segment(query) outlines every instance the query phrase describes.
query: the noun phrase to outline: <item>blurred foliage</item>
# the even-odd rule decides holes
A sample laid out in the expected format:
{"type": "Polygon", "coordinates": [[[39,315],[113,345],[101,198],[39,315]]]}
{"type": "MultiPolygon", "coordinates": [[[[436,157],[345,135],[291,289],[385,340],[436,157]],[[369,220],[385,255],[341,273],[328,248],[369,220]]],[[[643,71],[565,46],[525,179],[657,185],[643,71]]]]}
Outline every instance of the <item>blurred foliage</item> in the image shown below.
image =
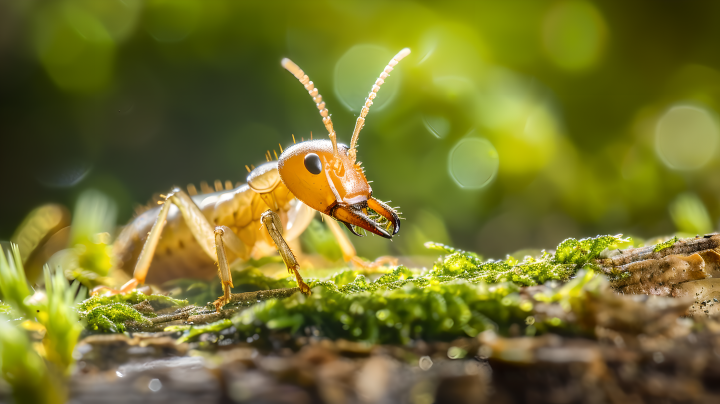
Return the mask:
{"type": "Polygon", "coordinates": [[[106,195],[94,189],[90,189],[81,193],[77,201],[73,214],[68,247],[54,254],[50,259],[48,264],[52,267],[62,268],[68,279],[75,279],[89,288],[108,282],[108,275],[113,263],[111,240],[111,235],[114,231],[116,216],[116,207],[114,202],[106,195]]]}
{"type": "Polygon", "coordinates": [[[4,315],[0,315],[0,371],[3,377],[11,387],[15,401],[19,403],[40,403],[44,404],[65,402],[63,395],[58,393],[59,384],[54,380],[41,356],[33,348],[32,343],[25,330],[15,325],[4,315]]]}
{"type": "Polygon", "coordinates": [[[74,364],[73,351],[84,325],[79,320],[76,306],[78,302],[76,296],[85,296],[86,292],[80,284],[70,285],[61,270],[51,273],[48,267],[44,267],[45,283],[45,290],[33,292],[26,281],[20,252],[17,246],[13,244],[10,260],[0,248],[0,285],[5,313],[0,316],[0,354],[3,378],[10,384],[17,402],[58,403],[63,402],[67,392],[62,383],[62,378],[69,375],[74,364]],[[39,342],[33,342],[29,332],[35,332],[39,342]]]}
{"type": "Polygon", "coordinates": [[[406,219],[396,244],[375,238],[353,239],[361,256],[427,254],[420,245],[442,230],[446,242],[496,257],[520,248],[551,248],[565,238],[619,232],[647,238],[676,231],[695,233],[717,228],[720,192],[717,113],[720,108],[720,55],[716,50],[720,2],[595,1],[590,0],[489,2],[446,1],[438,4],[421,1],[280,3],[187,0],[29,1],[12,0],[0,2],[0,86],[3,92],[0,125],[7,146],[23,153],[6,153],[0,163],[3,172],[12,172],[0,220],[0,238],[8,238],[26,213],[41,203],[53,201],[70,206],[82,190],[96,187],[117,202],[119,222],[129,220],[134,205],[173,186],[217,179],[243,182],[246,165],[261,163],[266,149],[325,131],[313,104],[296,80],[279,66],[279,59],[290,56],[320,88],[342,141],[348,143],[355,116],[379,71],[397,50],[409,46],[414,52],[400,64],[379,93],[360,139],[359,154],[377,197],[401,206],[406,219]],[[482,144],[472,139],[487,140],[476,152],[462,146],[482,144]],[[680,194],[694,195],[692,204],[677,199],[680,194]],[[487,185],[476,177],[487,174],[487,185]]]}

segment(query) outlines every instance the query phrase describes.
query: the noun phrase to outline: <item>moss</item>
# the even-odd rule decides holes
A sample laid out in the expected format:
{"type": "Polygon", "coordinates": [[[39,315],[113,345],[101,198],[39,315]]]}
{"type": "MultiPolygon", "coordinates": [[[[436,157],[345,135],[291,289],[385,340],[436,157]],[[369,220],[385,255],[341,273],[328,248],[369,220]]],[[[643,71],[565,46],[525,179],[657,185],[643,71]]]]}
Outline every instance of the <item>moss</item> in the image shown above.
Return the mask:
{"type": "Polygon", "coordinates": [[[168,307],[180,307],[189,305],[188,300],[175,299],[169,296],[152,294],[148,295],[136,290],[129,293],[109,296],[94,296],[82,302],[78,308],[81,311],[86,312],[98,307],[118,303],[125,303],[131,305],[137,304],[148,300],[156,310],[168,307]]]}
{"type": "MultiPolygon", "coordinates": [[[[449,282],[430,282],[422,287],[410,282],[399,288],[348,293],[324,284],[315,285],[311,296],[296,294],[284,300],[270,300],[257,304],[235,316],[232,320],[223,320],[206,326],[194,327],[169,327],[165,331],[184,331],[183,341],[193,340],[204,332],[216,332],[234,326],[243,338],[258,334],[265,336],[280,329],[294,334],[308,327],[315,328],[315,334],[335,339],[339,338],[370,343],[408,343],[413,339],[434,340],[451,340],[458,337],[475,336],[488,328],[507,335],[513,327],[532,334],[569,328],[565,320],[556,317],[548,318],[534,317],[534,307],[539,301],[520,293],[520,287],[512,282],[492,284],[457,279],[449,282]]],[[[592,272],[586,272],[563,287],[539,295],[540,300],[557,304],[563,303],[570,310],[574,310],[574,299],[585,292],[585,286],[597,276],[592,272]]]]}
{"type": "MultiPolygon", "coordinates": [[[[595,258],[605,249],[627,241],[617,236],[600,236],[581,240],[569,239],[560,244],[555,254],[545,253],[539,258],[525,257],[521,262],[511,256],[504,260],[483,262],[477,254],[434,243],[428,243],[427,247],[447,253],[435,265],[431,271],[420,273],[401,266],[373,281],[357,270],[342,271],[325,280],[307,280],[313,291],[311,297],[298,294],[283,300],[269,300],[252,306],[232,319],[232,324],[241,332],[251,336],[259,331],[284,330],[294,333],[306,327],[314,327],[324,336],[373,343],[406,343],[413,339],[446,340],[463,336],[473,336],[486,329],[494,329],[504,333],[515,325],[526,329],[526,335],[569,327],[561,318],[537,319],[531,315],[537,301],[520,294],[520,287],[543,284],[549,281],[570,281],[562,288],[539,295],[539,300],[561,304],[570,311],[572,298],[595,276],[591,271],[574,278],[578,270],[595,258]]],[[[185,340],[191,339],[202,333],[198,327],[185,329],[185,340]]],[[[217,331],[219,327],[230,327],[230,322],[224,321],[204,329],[217,331]]]]}
{"type": "Polygon", "coordinates": [[[674,235],[674,237],[664,242],[659,243],[654,246],[653,250],[654,252],[658,252],[664,249],[668,248],[672,246],[678,241],[678,237],[674,235]]]}
{"type": "Polygon", "coordinates": [[[629,239],[623,239],[621,235],[611,236],[607,235],[578,240],[570,238],[562,242],[557,248],[553,261],[559,264],[566,264],[583,265],[587,263],[591,260],[597,258],[603,250],[615,247],[619,244],[629,242],[629,239]]]}
{"type": "Polygon", "coordinates": [[[132,321],[143,326],[150,326],[152,323],[139,312],[128,304],[117,302],[93,307],[88,311],[81,314],[82,318],[86,321],[88,330],[103,332],[125,332],[125,322],[132,321]]]}
{"type": "Polygon", "coordinates": [[[87,329],[100,332],[125,332],[126,322],[134,322],[140,326],[150,326],[149,317],[155,317],[154,313],[144,315],[131,306],[148,300],[155,310],[171,307],[183,307],[188,305],[187,300],[181,300],[162,295],[147,295],[137,290],[129,293],[107,296],[94,296],[80,303],[78,307],[81,317],[85,320],[87,329]]]}
{"type": "Polygon", "coordinates": [[[232,321],[228,319],[224,319],[219,321],[205,325],[193,326],[189,325],[185,326],[170,326],[165,328],[164,331],[171,332],[184,332],[183,336],[177,341],[180,343],[193,339],[198,336],[210,332],[219,332],[232,326],[232,321]]]}
{"type": "MultiPolygon", "coordinates": [[[[233,271],[232,274],[234,287],[232,293],[254,292],[252,291],[287,288],[297,286],[293,278],[276,279],[265,276],[262,271],[258,268],[268,263],[282,261],[280,257],[271,256],[248,262],[249,267],[240,271],[233,271]]],[[[217,278],[210,282],[187,279],[180,279],[165,283],[164,287],[169,288],[178,287],[181,291],[177,296],[182,298],[193,304],[202,305],[213,301],[219,296],[223,294],[222,287],[220,282],[217,278]]]]}

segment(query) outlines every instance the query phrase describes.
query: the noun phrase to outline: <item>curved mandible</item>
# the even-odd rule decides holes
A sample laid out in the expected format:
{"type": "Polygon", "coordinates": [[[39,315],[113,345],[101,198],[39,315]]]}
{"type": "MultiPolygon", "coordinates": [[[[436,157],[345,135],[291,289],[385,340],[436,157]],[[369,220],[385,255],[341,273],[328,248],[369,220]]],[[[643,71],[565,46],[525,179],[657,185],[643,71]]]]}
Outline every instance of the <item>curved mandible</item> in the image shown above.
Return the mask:
{"type": "Polygon", "coordinates": [[[361,111],[361,113],[356,122],[348,154],[350,160],[354,163],[356,160],[356,146],[359,133],[364,125],[365,119],[380,87],[398,62],[411,53],[410,48],[404,48],[393,57],[384,69],[374,84],[369,94],[361,111]]]}
{"type": "Polygon", "coordinates": [[[287,58],[283,58],[281,62],[282,66],[291,73],[302,83],[313,99],[319,111],[325,126],[329,133],[329,136],[332,142],[334,155],[338,157],[338,152],[336,140],[336,134],[328,111],[322,98],[314,84],[299,66],[287,58]]]}

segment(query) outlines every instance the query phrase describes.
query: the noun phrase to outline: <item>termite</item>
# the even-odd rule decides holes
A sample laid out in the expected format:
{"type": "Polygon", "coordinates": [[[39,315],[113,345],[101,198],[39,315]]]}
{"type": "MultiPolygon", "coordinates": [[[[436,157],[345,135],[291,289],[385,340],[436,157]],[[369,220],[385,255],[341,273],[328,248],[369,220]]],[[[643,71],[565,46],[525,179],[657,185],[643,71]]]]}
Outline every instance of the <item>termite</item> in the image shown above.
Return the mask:
{"type": "Polygon", "coordinates": [[[112,248],[121,268],[129,272],[121,263],[136,262],[131,279],[117,291],[102,286],[95,293],[126,293],[147,282],[156,283],[190,274],[196,277],[211,279],[217,271],[222,282],[223,294],[214,303],[217,310],[230,301],[232,282],[228,263],[236,259],[248,260],[255,251],[269,245],[276,247],[290,274],[294,275],[301,293],[312,293],[299,272],[299,263],[287,243],[301,234],[307,228],[316,210],[336,220],[324,220],[338,241],[346,261],[355,258],[355,249],[337,222],[343,223],[352,233],[359,236],[357,227],[390,240],[401,228],[397,211],[375,198],[360,163],[356,161],[358,136],[379,89],[398,62],[411,52],[406,47],[392,58],[374,84],[357,119],[349,147],[338,143],[329,112],[318,90],[306,74],[288,58],[283,59],[281,64],[300,81],[315,102],[330,139],[304,141],[284,149],[277,161],[270,161],[250,170],[246,184],[226,190],[219,183],[219,192],[192,196],[177,187],[164,197],[161,205],[138,216],[123,228],[112,248]]]}

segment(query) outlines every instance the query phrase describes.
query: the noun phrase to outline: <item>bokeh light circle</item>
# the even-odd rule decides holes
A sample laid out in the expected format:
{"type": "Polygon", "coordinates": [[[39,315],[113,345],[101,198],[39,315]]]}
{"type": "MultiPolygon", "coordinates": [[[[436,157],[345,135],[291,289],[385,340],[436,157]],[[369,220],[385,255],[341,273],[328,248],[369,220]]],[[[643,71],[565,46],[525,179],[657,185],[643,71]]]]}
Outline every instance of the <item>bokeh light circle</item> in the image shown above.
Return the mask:
{"type": "Polygon", "coordinates": [[[712,112],[701,106],[679,105],[670,108],[661,116],[657,123],[655,134],[656,153],[668,167],[679,170],[695,170],[704,166],[715,156],[720,136],[720,131],[717,120],[712,112]]]}
{"type": "MultiPolygon", "coordinates": [[[[335,94],[345,107],[355,113],[359,113],[373,85],[387,64],[395,54],[386,48],[369,44],[355,45],[342,55],[336,64],[334,74],[334,86],[335,94]]],[[[400,69],[396,68],[382,86],[371,107],[371,111],[377,112],[390,103],[395,96],[400,84],[400,69]]]]}
{"type": "Polygon", "coordinates": [[[451,129],[451,123],[446,117],[437,115],[427,114],[422,114],[423,123],[428,131],[434,136],[441,139],[446,137],[449,133],[451,129]]]}
{"type": "Polygon", "coordinates": [[[497,151],[490,141],[483,138],[467,137],[462,139],[450,150],[448,158],[448,166],[449,174],[460,187],[468,189],[479,189],[485,187],[496,177],[499,165],[499,156],[497,151]]]}
{"type": "Polygon", "coordinates": [[[550,60],[559,67],[566,70],[582,70],[595,64],[600,57],[604,46],[607,29],[603,17],[594,5],[584,0],[570,0],[556,3],[546,14],[543,22],[542,33],[543,46],[550,60]]]}

